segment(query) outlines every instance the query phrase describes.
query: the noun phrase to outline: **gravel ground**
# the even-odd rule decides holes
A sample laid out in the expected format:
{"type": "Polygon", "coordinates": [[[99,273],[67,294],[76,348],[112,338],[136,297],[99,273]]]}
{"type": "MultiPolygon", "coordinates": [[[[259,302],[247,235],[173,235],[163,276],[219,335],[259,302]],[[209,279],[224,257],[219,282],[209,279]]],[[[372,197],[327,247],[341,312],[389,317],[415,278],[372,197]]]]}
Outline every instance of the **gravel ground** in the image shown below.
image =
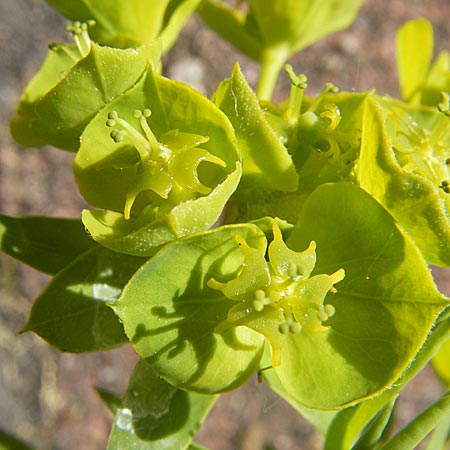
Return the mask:
{"type": "MultiPolygon", "coordinates": [[[[61,450],[95,450],[105,448],[112,417],[92,388],[97,385],[122,393],[137,357],[129,347],[92,355],[59,354],[33,334],[15,335],[26,320],[32,301],[49,279],[0,255],[0,428],[7,429],[31,443],[38,449],[61,450]]],[[[0,5],[0,45],[2,61],[0,68],[0,211],[12,215],[36,214],[56,216],[77,217],[84,204],[77,192],[71,173],[72,155],[52,148],[24,149],[14,144],[9,136],[8,123],[23,88],[45,57],[47,41],[65,39],[63,30],[64,20],[41,0],[1,0],[0,5]]],[[[331,80],[343,90],[366,90],[375,86],[380,93],[398,95],[395,71],[394,37],[396,28],[407,19],[425,15],[435,26],[437,51],[449,45],[450,2],[446,0],[393,0],[386,2],[367,0],[358,18],[350,29],[324,39],[291,60],[296,72],[305,72],[309,77],[310,94],[318,92],[326,81],[331,80]]],[[[320,449],[321,439],[310,426],[264,386],[252,380],[245,388],[221,397],[199,433],[198,441],[216,450],[259,450],[269,442],[275,450],[320,449]]],[[[257,64],[244,58],[206,29],[194,18],[187,26],[179,42],[166,58],[165,70],[169,76],[188,82],[198,89],[208,94],[212,93],[220,80],[229,74],[235,60],[239,59],[249,81],[254,83],[257,76],[257,64]]],[[[443,391],[430,369],[423,373],[406,389],[397,414],[400,423],[405,423],[412,415],[434,399],[443,391]]],[[[450,292],[448,271],[436,270],[436,278],[443,291],[450,292]]],[[[289,86],[286,77],[279,81],[279,99],[284,97],[289,86]]]]}

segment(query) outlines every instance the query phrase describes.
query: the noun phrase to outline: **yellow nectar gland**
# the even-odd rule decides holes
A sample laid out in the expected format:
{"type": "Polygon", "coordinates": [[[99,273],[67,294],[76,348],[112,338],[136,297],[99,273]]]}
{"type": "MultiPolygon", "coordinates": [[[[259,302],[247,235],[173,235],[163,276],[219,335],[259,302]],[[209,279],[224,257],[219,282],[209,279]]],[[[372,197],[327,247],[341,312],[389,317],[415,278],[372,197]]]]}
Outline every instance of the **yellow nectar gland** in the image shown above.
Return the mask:
{"type": "Polygon", "coordinates": [[[303,252],[296,252],[288,248],[284,242],[279,226],[273,225],[274,239],[268,249],[269,262],[266,261],[263,252],[249,246],[241,236],[236,238],[244,257],[242,269],[237,277],[223,284],[212,278],[208,282],[209,287],[222,291],[225,296],[237,303],[229,311],[226,319],[216,327],[216,332],[221,333],[235,326],[247,326],[262,334],[269,340],[272,350],[272,366],[281,364],[281,355],[285,337],[300,335],[304,333],[327,333],[331,327],[323,324],[336,313],[334,305],[323,303],[328,292],[337,292],[333,285],[344,279],[345,273],[342,268],[330,275],[324,274],[310,276],[316,264],[315,242],[311,242],[310,246],[303,252]]]}

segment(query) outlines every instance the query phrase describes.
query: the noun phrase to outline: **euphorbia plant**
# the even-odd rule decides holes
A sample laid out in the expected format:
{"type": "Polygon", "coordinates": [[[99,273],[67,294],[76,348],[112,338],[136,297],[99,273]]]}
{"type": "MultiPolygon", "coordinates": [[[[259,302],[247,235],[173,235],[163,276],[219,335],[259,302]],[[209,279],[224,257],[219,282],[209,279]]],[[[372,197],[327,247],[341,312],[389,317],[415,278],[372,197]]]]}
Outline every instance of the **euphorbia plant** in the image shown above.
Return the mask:
{"type": "Polygon", "coordinates": [[[289,56],[325,34],[349,25],[362,1],[299,2],[250,0],[237,7],[214,0],[104,2],[51,0],[51,4],[71,20],[75,44],[51,44],[48,59],[25,90],[10,128],[22,145],[50,144],[74,152],[73,171],[79,190],[92,209],[83,210],[80,219],[1,216],[2,251],[54,277],[35,302],[23,331],[33,331],[64,352],[100,351],[130,342],[140,358],[123,399],[108,402],[116,414],[108,448],[198,449],[192,438],[219,394],[237,388],[254,375],[287,400],[325,436],[325,449],[413,449],[434,427],[433,449],[446,447],[450,401],[447,394],[392,438],[388,426],[398,393],[441,348],[433,362],[441,378],[448,381],[449,300],[437,290],[427,264],[450,266],[450,166],[449,59],[446,53],[429,69],[433,30],[424,19],[408,23],[398,33],[398,62],[403,99],[384,98],[373,91],[340,93],[331,82],[314,99],[306,96],[307,78],[285,65],[292,86],[289,98],[277,105],[271,102],[275,79],[289,56]],[[229,76],[209,99],[189,86],[161,75],[161,55],[171,47],[183,24],[197,8],[205,22],[262,65],[261,77],[255,94],[237,63],[229,76]],[[429,42],[421,47],[417,65],[409,62],[417,42],[429,42]]]}

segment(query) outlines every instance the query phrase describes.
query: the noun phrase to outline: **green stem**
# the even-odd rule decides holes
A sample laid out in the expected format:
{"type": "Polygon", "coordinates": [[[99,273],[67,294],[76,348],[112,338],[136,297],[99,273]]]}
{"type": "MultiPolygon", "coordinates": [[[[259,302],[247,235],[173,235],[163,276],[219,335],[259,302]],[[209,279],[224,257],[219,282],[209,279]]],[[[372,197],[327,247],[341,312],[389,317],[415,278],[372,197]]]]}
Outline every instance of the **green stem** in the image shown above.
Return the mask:
{"type": "Polygon", "coordinates": [[[281,45],[276,47],[270,47],[266,48],[262,51],[261,62],[261,70],[257,88],[257,95],[260,100],[271,100],[278,76],[285,63],[289,56],[289,48],[285,45],[281,45]]]}

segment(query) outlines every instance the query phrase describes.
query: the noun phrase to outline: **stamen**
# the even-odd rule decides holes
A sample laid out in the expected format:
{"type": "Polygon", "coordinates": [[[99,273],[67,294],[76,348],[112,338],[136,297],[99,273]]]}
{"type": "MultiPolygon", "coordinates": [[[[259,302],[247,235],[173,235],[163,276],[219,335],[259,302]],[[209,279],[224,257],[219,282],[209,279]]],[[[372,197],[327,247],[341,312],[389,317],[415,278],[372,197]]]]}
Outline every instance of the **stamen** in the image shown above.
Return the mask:
{"type": "Polygon", "coordinates": [[[136,110],[134,111],[133,116],[138,119],[143,130],[149,142],[153,152],[158,151],[160,148],[158,141],[153,133],[150,128],[146,119],[151,116],[151,110],[147,108],[142,111],[136,110]]]}
{"type": "Polygon", "coordinates": [[[312,103],[308,108],[307,112],[313,112],[318,109],[328,93],[335,93],[339,92],[339,88],[334,85],[333,83],[329,82],[327,83],[326,83],[325,87],[312,103]]]}
{"type": "Polygon", "coordinates": [[[291,82],[291,88],[289,101],[288,106],[285,113],[285,117],[288,123],[294,124],[297,120],[301,112],[301,108],[303,100],[304,91],[307,87],[307,77],[303,74],[296,75],[291,65],[288,64],[283,68],[290,78],[291,82]]]}
{"type": "MultiPolygon", "coordinates": [[[[108,118],[106,122],[106,127],[113,127],[118,124],[124,129],[121,136],[120,133],[122,132],[118,130],[113,130],[114,134],[112,132],[111,135],[112,139],[116,142],[121,142],[126,132],[126,134],[139,153],[142,161],[145,161],[149,159],[152,153],[153,148],[152,143],[147,140],[132,126],[128,122],[123,119],[119,117],[117,111],[109,111],[108,118]],[[119,135],[121,140],[116,141],[116,139],[119,135]]],[[[159,145],[156,140],[157,149],[159,145]]]]}
{"type": "Polygon", "coordinates": [[[88,31],[88,27],[91,27],[95,25],[95,20],[89,20],[86,22],[75,21],[65,27],[66,31],[72,33],[74,41],[77,46],[81,56],[84,57],[90,52],[91,42],[88,31]]]}
{"type": "Polygon", "coordinates": [[[78,55],[71,50],[67,45],[65,45],[55,42],[51,42],[48,44],[48,48],[52,51],[62,51],[68,55],[74,62],[76,62],[80,59],[78,55]]]}

